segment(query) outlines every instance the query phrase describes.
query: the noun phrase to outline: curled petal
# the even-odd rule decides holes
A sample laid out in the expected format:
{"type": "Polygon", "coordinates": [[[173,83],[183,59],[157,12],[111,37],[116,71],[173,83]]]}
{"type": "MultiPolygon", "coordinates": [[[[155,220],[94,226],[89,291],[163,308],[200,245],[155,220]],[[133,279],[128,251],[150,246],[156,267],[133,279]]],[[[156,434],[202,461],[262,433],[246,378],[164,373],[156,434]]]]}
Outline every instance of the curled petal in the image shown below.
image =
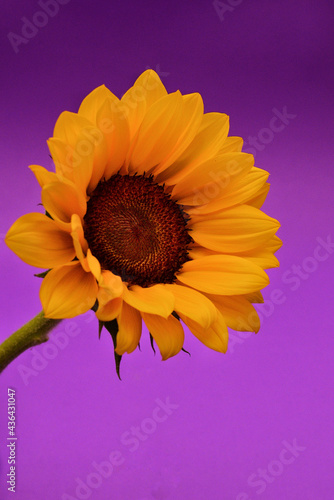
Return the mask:
{"type": "Polygon", "coordinates": [[[66,143],[58,138],[52,137],[47,142],[49,148],[50,154],[55,165],[56,172],[59,177],[64,178],[73,181],[73,160],[74,147],[66,143]]]}
{"type": "Polygon", "coordinates": [[[55,182],[45,185],[42,191],[42,202],[45,209],[53,218],[65,222],[70,222],[73,214],[77,214],[82,219],[86,212],[86,200],[84,195],[76,188],[74,184],[68,181],[63,182],[55,182]]]}
{"type": "Polygon", "coordinates": [[[175,300],[174,295],[162,285],[158,284],[147,288],[143,288],[138,285],[131,286],[131,290],[124,286],[123,298],[128,304],[142,312],[150,313],[162,316],[162,317],[166,318],[173,312],[175,300]]]}
{"type": "Polygon", "coordinates": [[[119,276],[117,276],[110,271],[106,270],[102,270],[99,282],[99,303],[103,305],[112,299],[119,297],[123,294],[123,292],[126,287],[119,276]]]}
{"type": "Polygon", "coordinates": [[[59,229],[56,223],[44,214],[36,213],[31,213],[20,217],[11,227],[6,236],[5,241],[9,248],[13,251],[25,262],[33,266],[44,268],[51,268],[68,263],[75,257],[75,251],[70,234],[59,229]]]}
{"type": "Polygon", "coordinates": [[[93,256],[90,249],[87,250],[87,255],[86,259],[87,261],[87,265],[90,271],[98,282],[99,282],[101,275],[101,268],[100,264],[98,260],[95,256],[93,256]]]}
{"type": "Polygon", "coordinates": [[[218,312],[217,320],[207,329],[203,328],[203,327],[193,320],[183,315],[180,316],[182,320],[188,327],[195,337],[196,337],[205,345],[210,348],[219,352],[225,353],[227,351],[228,337],[228,332],[226,323],[222,314],[218,312]]]}
{"type": "Polygon", "coordinates": [[[63,180],[61,176],[56,174],[57,173],[50,172],[43,167],[38,165],[33,165],[29,166],[30,169],[34,174],[40,186],[43,188],[44,185],[53,182],[59,181],[63,180]]]}
{"type": "Polygon", "coordinates": [[[99,304],[98,311],[97,309],[96,314],[97,318],[101,321],[111,321],[117,318],[121,312],[122,308],[123,301],[121,297],[114,298],[104,303],[101,300],[101,289],[100,289],[97,297],[99,304]]]}
{"type": "Polygon", "coordinates": [[[49,272],[43,280],[40,292],[40,298],[42,303],[45,316],[53,319],[71,318],[88,311],[94,305],[97,296],[98,288],[95,278],[91,273],[85,272],[79,261],[71,264],[53,269],[49,272]]]}
{"type": "Polygon", "coordinates": [[[77,258],[81,261],[85,258],[85,254],[88,248],[88,244],[85,238],[81,220],[77,214],[73,214],[71,218],[71,234],[77,258]]]}
{"type": "Polygon", "coordinates": [[[183,328],[179,320],[178,320],[172,315],[166,318],[154,314],[150,314],[142,312],[141,315],[148,329],[158,346],[163,360],[165,360],[177,354],[182,349],[184,341],[184,333],[183,328]]]}
{"type": "Polygon", "coordinates": [[[117,354],[122,355],[126,352],[129,353],[133,352],[137,347],[140,340],[142,328],[142,319],[139,311],[130,306],[124,301],[120,314],[117,318],[118,326],[118,331],[116,339],[116,348],[115,350],[117,354]]]}
{"type": "Polygon", "coordinates": [[[208,296],[216,306],[223,316],[227,326],[235,330],[240,331],[258,332],[260,327],[260,320],[257,312],[250,302],[245,296],[230,296],[208,295],[208,296]]]}
{"type": "Polygon", "coordinates": [[[216,306],[202,294],[186,286],[175,284],[165,284],[166,289],[172,292],[175,298],[175,304],[174,309],[179,314],[183,314],[199,323],[202,327],[207,328],[216,320],[217,316],[216,306]]]}

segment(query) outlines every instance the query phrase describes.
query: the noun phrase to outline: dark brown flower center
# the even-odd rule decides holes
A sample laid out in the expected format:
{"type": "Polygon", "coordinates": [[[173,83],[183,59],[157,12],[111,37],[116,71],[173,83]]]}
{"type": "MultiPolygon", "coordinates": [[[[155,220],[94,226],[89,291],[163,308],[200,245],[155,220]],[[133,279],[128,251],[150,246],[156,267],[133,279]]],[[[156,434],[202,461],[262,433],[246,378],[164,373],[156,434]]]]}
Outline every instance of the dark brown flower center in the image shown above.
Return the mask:
{"type": "Polygon", "coordinates": [[[109,270],[118,275],[130,284],[137,284],[145,287],[159,283],[172,283],[175,279],[175,274],[189,258],[187,249],[192,240],[187,229],[187,217],[178,204],[171,200],[169,196],[165,194],[163,187],[155,184],[152,177],[123,175],[116,174],[107,181],[101,181],[91,195],[87,205],[87,212],[84,218],[84,233],[93,254],[100,262],[102,269],[109,270]]]}

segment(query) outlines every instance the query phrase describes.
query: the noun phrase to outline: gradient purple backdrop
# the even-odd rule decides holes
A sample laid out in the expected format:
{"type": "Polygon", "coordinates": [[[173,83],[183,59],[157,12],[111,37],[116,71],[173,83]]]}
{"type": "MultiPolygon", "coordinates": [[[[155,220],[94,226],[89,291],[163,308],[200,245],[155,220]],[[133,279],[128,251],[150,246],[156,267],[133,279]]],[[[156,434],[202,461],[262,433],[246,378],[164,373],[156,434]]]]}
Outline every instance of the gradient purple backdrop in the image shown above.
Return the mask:
{"type": "Polygon", "coordinates": [[[52,169],[46,142],[61,111],[76,111],[82,99],[94,88],[104,83],[120,97],[147,66],[157,70],[168,91],[201,92],[207,110],[230,114],[231,135],[241,135],[248,145],[256,138],[255,155],[256,165],[269,171],[272,187],[264,208],[268,214],[280,220],[284,247],[277,253],[282,267],[268,272],[272,283],[263,291],[267,302],[259,308],[263,321],[259,335],[231,335],[229,352],[225,355],[208,350],[187,332],[185,346],[193,356],[182,353],[164,363],[152,353],[146,330],[142,342],[142,351],[123,356],[121,383],[115,375],[112,342],[105,330],[99,342],[93,313],[60,323],[48,343],[23,354],[5,370],[1,378],[0,432],[0,498],[24,500],[66,500],[84,498],[95,500],[221,500],[242,500],[260,498],[267,500],[333,500],[333,319],[332,300],[334,252],[332,247],[319,249],[319,244],[334,236],[333,207],[334,176],[332,162],[333,46],[334,7],[330,0],[271,1],[225,0],[225,7],[211,1],[94,1],[62,0],[59,11],[23,43],[7,38],[10,32],[22,36],[23,18],[43,24],[38,1],[2,1],[1,10],[2,91],[1,160],[1,341],[41,310],[38,294],[40,281],[32,275],[37,270],[21,262],[3,243],[4,234],[19,216],[36,210],[41,191],[27,165],[36,163],[52,169]],[[17,493],[7,491],[7,386],[17,390],[17,493]],[[289,116],[280,131],[270,132],[274,116],[285,109],[289,116]],[[97,464],[114,458],[114,468],[97,473],[97,464]],[[139,425],[143,430],[137,441],[129,436],[139,425]],[[156,410],[168,397],[174,408],[156,410]],[[76,492],[77,478],[89,486],[76,492]],[[295,443],[295,451],[283,452],[295,443]]]}

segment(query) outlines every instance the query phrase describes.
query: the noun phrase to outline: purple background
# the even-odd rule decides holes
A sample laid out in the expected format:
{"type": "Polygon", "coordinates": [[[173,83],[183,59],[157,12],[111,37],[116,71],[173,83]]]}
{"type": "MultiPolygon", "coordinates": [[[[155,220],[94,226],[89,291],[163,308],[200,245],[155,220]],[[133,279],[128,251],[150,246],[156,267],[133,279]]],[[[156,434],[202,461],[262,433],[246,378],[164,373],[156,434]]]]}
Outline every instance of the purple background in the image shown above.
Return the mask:
{"type": "Polygon", "coordinates": [[[48,343],[24,353],[1,376],[0,433],[1,480],[0,498],[26,500],[67,500],[87,497],[96,500],[270,499],[333,500],[333,411],[333,248],[319,250],[319,241],[334,237],[332,199],[334,184],[332,143],[333,67],[333,3],[329,0],[269,1],[230,0],[229,9],[219,15],[211,1],[70,1],[15,52],[6,33],[22,35],[23,17],[43,22],[35,13],[41,10],[36,0],[1,1],[2,96],[0,213],[1,251],[1,340],[41,310],[38,294],[40,281],[32,276],[35,269],[21,262],[5,245],[2,237],[18,216],[37,210],[41,190],[27,166],[34,163],[53,168],[45,140],[51,136],[55,120],[63,110],[77,111],[80,102],[93,88],[104,83],[120,97],[148,66],[158,71],[168,91],[201,92],[207,110],[230,114],[232,135],[241,135],[249,145],[248,136],[257,138],[256,165],[269,171],[272,187],[264,208],[267,213],[281,221],[279,235],[285,243],[278,255],[282,267],[268,272],[272,283],[265,290],[266,305],[259,308],[263,318],[260,334],[233,335],[227,355],[208,350],[187,332],[185,346],[193,356],[182,353],[164,363],[152,353],[146,330],[142,340],[142,351],[123,356],[121,382],[115,376],[112,343],[105,330],[99,342],[93,313],[62,322],[48,343]],[[15,388],[17,401],[17,496],[6,491],[7,458],[7,387],[15,388]],[[99,479],[93,464],[108,460],[114,450],[122,460],[107,477],[99,479]],[[290,117],[280,132],[268,132],[275,109],[282,112],[285,107],[290,117]],[[158,402],[169,398],[174,407],[169,415],[160,410],[158,424],[151,420],[158,402]],[[145,429],[141,440],[129,442],[129,434],[136,425],[145,429]],[[92,486],[76,495],[76,477],[92,486]],[[294,455],[282,450],[295,441],[299,447],[294,455]],[[268,471],[265,479],[260,480],[261,469],[268,471]],[[61,339],[69,345],[59,347],[61,339]]]}

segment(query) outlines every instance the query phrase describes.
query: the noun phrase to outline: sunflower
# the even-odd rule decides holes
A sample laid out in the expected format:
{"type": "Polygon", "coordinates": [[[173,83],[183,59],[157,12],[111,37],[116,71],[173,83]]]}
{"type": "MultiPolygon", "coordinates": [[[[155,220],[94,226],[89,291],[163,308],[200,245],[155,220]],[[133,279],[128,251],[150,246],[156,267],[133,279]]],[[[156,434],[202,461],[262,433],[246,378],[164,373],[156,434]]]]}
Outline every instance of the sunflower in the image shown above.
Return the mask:
{"type": "Polygon", "coordinates": [[[204,113],[202,97],[197,93],[183,95],[178,91],[168,94],[155,71],[149,70],[143,73],[120,100],[104,86],[98,87],[84,99],[77,113],[63,111],[47,144],[56,168],[53,173],[38,165],[29,166],[41,187],[41,201],[46,213],[31,213],[18,218],[6,236],[6,244],[26,263],[44,269],[40,297],[45,317],[58,319],[74,317],[93,308],[101,326],[114,324],[114,343],[117,356],[134,351],[140,342],[143,319],[164,360],[183,350],[184,338],[183,322],[203,344],[217,351],[226,352],[229,329],[257,332],[261,323],[252,303],[263,302],[261,291],[269,282],[265,269],[279,265],[274,253],[282,244],[275,234],[280,224],[260,210],[269,190],[268,173],[254,166],[254,156],[242,152],[242,138],[228,136],[229,118],[223,113],[204,113]]]}

